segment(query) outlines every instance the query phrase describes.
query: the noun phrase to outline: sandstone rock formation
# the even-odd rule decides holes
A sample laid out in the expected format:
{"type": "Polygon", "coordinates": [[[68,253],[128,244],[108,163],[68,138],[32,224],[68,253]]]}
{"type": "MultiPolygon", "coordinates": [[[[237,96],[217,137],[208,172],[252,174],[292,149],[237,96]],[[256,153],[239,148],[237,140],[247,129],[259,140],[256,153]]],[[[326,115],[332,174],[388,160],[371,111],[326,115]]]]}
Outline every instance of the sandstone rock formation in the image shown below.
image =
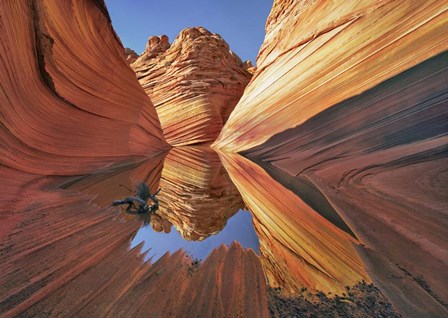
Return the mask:
{"type": "Polygon", "coordinates": [[[255,68],[250,60],[248,60],[243,63],[243,68],[251,74],[253,75],[255,73],[256,69],[256,66],[255,68]]]}
{"type": "Polygon", "coordinates": [[[123,220],[117,211],[107,208],[95,207],[91,202],[95,197],[66,189],[62,190],[54,188],[54,184],[61,180],[21,173],[6,167],[0,167],[0,179],[10,181],[2,191],[2,198],[15,203],[10,205],[0,205],[0,214],[2,222],[0,229],[0,316],[5,317],[28,316],[63,316],[100,317],[110,315],[116,317],[147,317],[149,312],[156,317],[177,316],[199,317],[220,316],[236,316],[267,317],[266,283],[259,259],[252,250],[246,250],[236,243],[228,247],[222,246],[215,250],[199,267],[192,267],[192,261],[181,249],[172,255],[166,254],[155,263],[146,262],[138,247],[130,250],[128,245],[141,224],[137,219],[123,220]],[[17,190],[24,196],[18,198],[17,190]]]}
{"type": "Polygon", "coordinates": [[[342,4],[324,1],[275,0],[266,24],[266,36],[257,59],[257,70],[252,80],[222,131],[215,146],[226,151],[239,152],[261,144],[274,135],[301,124],[328,108],[379,84],[383,81],[447,49],[445,38],[447,7],[444,1],[430,0],[423,4],[410,0],[388,1],[349,1],[342,4]]]}
{"type": "Polygon", "coordinates": [[[2,131],[0,135],[0,163],[15,169],[41,174],[80,174],[137,156],[148,156],[167,149],[155,109],[136,79],[124,57],[124,49],[112,28],[103,1],[60,1],[52,0],[34,1],[3,1],[0,6],[0,28],[1,48],[0,75],[1,79],[0,108],[2,131]]]}
{"type": "Polygon", "coordinates": [[[130,241],[142,224],[139,218],[128,218],[110,207],[110,198],[127,194],[135,181],[145,180],[154,188],[159,186],[165,152],[168,148],[154,107],[126,61],[125,52],[111,26],[103,0],[0,1],[0,78],[0,178],[2,182],[0,201],[0,317],[30,316],[86,316],[148,317],[148,313],[158,316],[232,316],[246,314],[256,317],[267,317],[266,285],[260,261],[253,251],[243,249],[238,243],[217,249],[198,267],[191,269],[192,262],[181,249],[172,255],[167,254],[154,264],[146,261],[139,248],[129,249],[130,241]]]}
{"type": "MultiPolygon", "coordinates": [[[[248,167],[245,171],[233,167],[244,161],[241,155],[255,162],[277,182],[299,196],[304,184],[323,197],[365,247],[357,249],[369,275],[404,316],[417,317],[428,315],[439,317],[448,316],[447,271],[448,225],[446,221],[448,191],[445,173],[447,163],[448,67],[446,28],[448,21],[448,7],[444,1],[427,1],[423,4],[408,0],[396,1],[351,1],[340,4],[324,1],[278,1],[274,4],[266,26],[266,38],[257,60],[257,70],[215,144],[233,170],[230,174],[240,188],[247,191],[242,195],[256,217],[271,200],[280,202],[267,210],[290,210],[289,193],[279,194],[274,198],[261,194],[254,194],[246,180],[262,173],[248,167]],[[261,195],[271,199],[253,199],[261,195]]],[[[272,253],[272,259],[284,257],[276,246],[279,241],[285,244],[292,234],[284,229],[298,221],[300,214],[291,214],[287,223],[279,227],[275,217],[266,212],[266,219],[257,227],[266,231],[273,228],[263,241],[264,254],[272,253]]],[[[288,280],[279,271],[275,279],[288,280]]],[[[279,264],[270,264],[273,273],[279,264]]],[[[314,259],[325,259],[320,255],[314,259]]]]}
{"type": "Polygon", "coordinates": [[[265,276],[272,287],[281,287],[278,297],[296,297],[302,288],[338,293],[362,280],[375,283],[404,317],[448,317],[447,267],[448,262],[447,183],[448,150],[448,59],[446,34],[448,7],[445,1],[381,1],[367,0],[338,2],[322,1],[276,0],[266,25],[266,38],[259,55],[253,79],[230,116],[250,77],[250,65],[239,60],[220,37],[201,28],[184,29],[171,46],[167,37],[150,37],[145,53],[132,64],[144,88],[138,84],[121,43],[113,31],[103,0],[0,1],[0,146],[0,180],[4,180],[0,196],[0,316],[149,316],[229,316],[268,317],[265,276]],[[109,206],[111,200],[130,194],[137,181],[144,180],[153,190],[162,187],[160,209],[152,221],[153,228],[167,232],[173,223],[186,239],[201,239],[221,229],[242,202],[214,154],[205,148],[174,149],[165,157],[170,142],[173,146],[212,142],[228,119],[215,145],[224,165],[251,212],[260,241],[260,257],[236,243],[217,249],[198,267],[180,250],[151,263],[137,248],[129,249],[130,241],[146,219],[121,213],[109,206]]]}
{"type": "Polygon", "coordinates": [[[125,48],[125,51],[126,59],[129,64],[131,64],[138,58],[138,54],[133,50],[129,48],[125,48]]]}
{"type": "Polygon", "coordinates": [[[155,105],[158,113],[165,137],[170,144],[176,146],[211,142],[215,140],[234,107],[240,98],[251,76],[239,58],[229,48],[228,44],[217,34],[212,33],[201,27],[184,29],[170,45],[166,36],[150,37],[145,51],[132,65],[142,86],[155,105]]]}

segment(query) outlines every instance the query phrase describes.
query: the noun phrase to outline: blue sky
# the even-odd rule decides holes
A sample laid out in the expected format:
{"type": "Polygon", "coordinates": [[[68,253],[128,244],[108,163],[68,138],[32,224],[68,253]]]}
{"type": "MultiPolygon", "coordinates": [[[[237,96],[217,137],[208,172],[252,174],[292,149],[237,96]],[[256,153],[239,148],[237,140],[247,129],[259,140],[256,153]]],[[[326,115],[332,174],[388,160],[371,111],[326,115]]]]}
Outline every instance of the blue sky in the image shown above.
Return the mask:
{"type": "Polygon", "coordinates": [[[192,1],[184,0],[105,0],[107,5],[114,28],[120,37],[124,46],[133,49],[139,54],[143,52],[149,36],[167,34],[171,43],[183,28],[195,26],[202,26],[212,32],[220,34],[229,44],[231,49],[244,61],[250,59],[255,64],[256,57],[264,38],[264,30],[266,19],[272,6],[273,0],[196,0],[192,1]]]}
{"type": "Polygon", "coordinates": [[[224,229],[215,235],[212,235],[202,241],[188,241],[182,238],[181,234],[173,226],[170,233],[157,232],[152,229],[151,225],[145,226],[138,231],[131,243],[131,248],[133,248],[142,242],[144,242],[142,253],[147,251],[146,260],[152,258],[152,262],[155,262],[167,252],[173,253],[182,248],[195,258],[204,259],[216,248],[222,244],[229,245],[235,240],[239,242],[244,248],[252,248],[258,255],[259,251],[259,241],[254,229],[250,212],[242,210],[240,210],[228,220],[224,229]]]}

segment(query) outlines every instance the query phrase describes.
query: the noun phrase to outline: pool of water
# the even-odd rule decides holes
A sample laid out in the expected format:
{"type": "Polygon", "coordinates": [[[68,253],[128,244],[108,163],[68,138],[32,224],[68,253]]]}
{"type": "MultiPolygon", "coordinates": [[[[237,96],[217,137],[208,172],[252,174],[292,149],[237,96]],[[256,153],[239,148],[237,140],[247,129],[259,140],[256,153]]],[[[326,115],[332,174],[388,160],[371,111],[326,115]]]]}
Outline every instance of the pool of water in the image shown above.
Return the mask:
{"type": "Polygon", "coordinates": [[[150,225],[142,226],[133,239],[130,246],[132,248],[142,243],[141,251],[146,253],[145,260],[156,261],[167,252],[173,253],[180,249],[184,250],[194,258],[203,260],[216,248],[222,244],[229,245],[234,241],[239,242],[243,247],[252,249],[259,255],[259,241],[253,227],[251,213],[240,209],[236,214],[231,217],[223,229],[217,233],[206,238],[200,241],[189,241],[184,239],[174,226],[171,227],[169,233],[155,231],[150,225]]]}
{"type": "Polygon", "coordinates": [[[139,250],[146,255],[144,259],[154,263],[167,252],[173,253],[181,249],[194,258],[204,259],[216,248],[223,244],[228,246],[235,241],[259,254],[259,242],[253,224],[250,212],[243,209],[244,205],[242,197],[229,177],[218,156],[214,150],[208,147],[180,147],[171,149],[168,154],[142,161],[113,168],[67,182],[61,187],[92,195],[94,203],[101,207],[110,207],[112,201],[133,195],[136,183],[141,182],[148,184],[153,194],[157,189],[161,189],[157,197],[160,206],[154,213],[138,214],[127,213],[125,207],[112,207],[112,209],[120,212],[120,217],[125,221],[141,221],[141,226],[130,243],[130,248],[134,248],[143,243],[139,250]]]}

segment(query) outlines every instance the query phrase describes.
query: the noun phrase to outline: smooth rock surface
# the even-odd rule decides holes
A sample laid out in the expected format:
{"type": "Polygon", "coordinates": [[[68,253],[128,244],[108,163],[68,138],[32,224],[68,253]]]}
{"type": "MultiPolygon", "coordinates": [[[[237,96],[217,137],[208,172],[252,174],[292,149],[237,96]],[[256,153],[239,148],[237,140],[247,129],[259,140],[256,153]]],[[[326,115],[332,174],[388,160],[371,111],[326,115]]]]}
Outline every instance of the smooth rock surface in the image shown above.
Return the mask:
{"type": "Polygon", "coordinates": [[[102,167],[138,156],[149,156],[167,149],[155,108],[136,79],[124,56],[124,50],[110,23],[110,19],[102,1],[60,1],[52,0],[34,1],[2,1],[0,5],[0,38],[2,44],[0,48],[0,75],[1,79],[0,102],[1,125],[0,142],[0,163],[18,170],[39,174],[50,174],[69,175],[86,173],[102,167]]]}
{"type": "MultiPolygon", "coordinates": [[[[305,178],[318,188],[361,241],[370,251],[364,254],[366,263],[373,263],[370,267],[375,276],[388,291],[387,295],[407,315],[418,316],[430,311],[436,316],[445,315],[448,296],[446,288],[448,280],[445,274],[448,263],[448,225],[447,221],[448,199],[447,164],[448,124],[448,53],[442,53],[382,83],[360,95],[342,102],[310,119],[302,125],[274,136],[262,145],[246,151],[244,155],[258,162],[268,163],[293,179],[299,180],[305,178]],[[393,280],[390,271],[400,273],[402,280],[393,280]]],[[[289,185],[290,180],[277,174],[277,181],[289,185]]]]}
{"type": "MultiPolygon", "coordinates": [[[[427,315],[442,317],[448,315],[447,273],[448,267],[448,228],[447,221],[448,183],[446,174],[448,133],[448,62],[446,32],[448,21],[448,6],[446,1],[427,1],[423,4],[413,1],[348,1],[341,4],[325,1],[293,1],[276,1],[266,24],[267,35],[257,60],[257,69],[252,80],[214,145],[227,157],[240,157],[227,154],[236,152],[258,164],[277,182],[299,196],[305,187],[322,196],[328,204],[324,211],[335,211],[363,246],[356,248],[370,277],[404,316],[419,317],[427,315]]],[[[243,198],[256,215],[261,205],[252,198],[254,191],[245,184],[243,198]]],[[[236,180],[241,183],[251,175],[261,175],[247,168],[236,180]]],[[[287,201],[288,194],[284,193],[270,200],[287,201]]],[[[264,250],[275,256],[277,248],[272,244],[264,250]]],[[[273,238],[285,229],[285,225],[270,233],[273,238]]],[[[263,226],[274,223],[271,217],[263,226]]]]}
{"type": "Polygon", "coordinates": [[[446,26],[448,18],[448,7],[446,1],[430,0],[423,3],[411,0],[385,1],[366,0],[337,2],[325,1],[275,0],[266,24],[266,36],[257,59],[257,71],[238,104],[235,108],[216,142],[215,147],[230,152],[240,152],[261,144],[274,135],[299,125],[314,116],[340,102],[357,95],[391,77],[435,55],[448,49],[448,43],[446,39],[446,26]]]}

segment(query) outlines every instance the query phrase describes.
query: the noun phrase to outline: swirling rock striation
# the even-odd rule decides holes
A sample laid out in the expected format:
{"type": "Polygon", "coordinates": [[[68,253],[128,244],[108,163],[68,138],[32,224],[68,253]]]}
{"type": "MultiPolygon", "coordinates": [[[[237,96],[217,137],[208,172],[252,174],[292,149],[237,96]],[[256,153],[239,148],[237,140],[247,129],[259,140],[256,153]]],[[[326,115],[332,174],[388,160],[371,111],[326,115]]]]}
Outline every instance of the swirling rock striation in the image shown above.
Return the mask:
{"type": "Polygon", "coordinates": [[[343,294],[346,285],[353,285],[361,280],[370,281],[364,265],[355,248],[359,243],[353,235],[343,230],[339,224],[334,224],[312,208],[301,198],[287,189],[278,181],[274,179],[261,167],[249,160],[237,154],[220,154],[221,158],[231,178],[240,191],[245,202],[252,213],[255,228],[260,241],[260,251],[262,264],[271,287],[279,287],[287,295],[298,295],[303,287],[315,292],[319,291],[343,294]]]}
{"type": "Polygon", "coordinates": [[[240,152],[261,144],[274,135],[299,125],[314,116],[340,102],[357,95],[391,77],[447,49],[448,45],[445,37],[448,9],[445,1],[427,0],[424,4],[411,0],[387,1],[364,0],[360,1],[345,1],[343,5],[335,2],[321,1],[275,0],[266,24],[266,36],[257,58],[257,71],[238,104],[235,108],[216,142],[215,147],[230,152],[240,152]]]}
{"type": "MultiPolygon", "coordinates": [[[[280,1],[275,1],[266,26],[266,38],[257,60],[257,71],[214,146],[227,153],[236,152],[257,163],[277,182],[300,197],[306,187],[325,198],[328,207],[337,213],[364,247],[357,250],[370,277],[404,316],[417,317],[428,315],[443,317],[448,314],[447,276],[443,274],[448,270],[447,179],[446,174],[448,134],[448,85],[448,42],[445,35],[448,22],[448,5],[442,1],[427,1],[423,4],[412,1],[348,1],[341,5],[326,1],[280,1]]],[[[278,226],[267,239],[266,250],[276,256],[276,241],[288,239],[291,235],[284,230],[287,226],[278,226]]],[[[256,213],[265,202],[255,203],[248,185],[244,185],[248,192],[243,197],[256,213]]],[[[260,224],[271,227],[278,223],[271,214],[265,213],[269,218],[260,224]]],[[[236,180],[241,184],[253,170],[246,169],[236,180]]],[[[280,202],[288,200],[290,194],[286,193],[275,199],[280,202]]],[[[299,217],[291,214],[290,225],[299,217]]],[[[292,208],[284,206],[279,209],[287,211],[292,208]]]]}
{"type": "Polygon", "coordinates": [[[27,1],[0,2],[0,119],[0,178],[3,182],[0,203],[0,317],[29,316],[113,316],[132,317],[201,316],[267,317],[266,286],[261,264],[253,251],[244,249],[237,243],[217,249],[198,267],[180,250],[172,255],[167,254],[155,263],[147,262],[138,248],[130,249],[130,242],[142,223],[137,217],[128,218],[109,206],[110,200],[128,194],[135,181],[145,180],[155,189],[159,186],[165,152],[168,148],[154,107],[126,61],[125,52],[113,30],[103,0],[59,1],[55,0],[27,1]],[[142,163],[143,156],[151,158],[142,163]]]}
{"type": "MultiPolygon", "coordinates": [[[[222,246],[214,251],[197,267],[183,250],[179,250],[171,255],[167,253],[155,263],[145,262],[145,255],[140,253],[140,246],[129,250],[130,242],[141,225],[138,219],[126,219],[114,209],[101,207],[91,203],[95,198],[90,195],[80,193],[71,188],[61,190],[55,187],[61,180],[21,173],[6,167],[0,167],[0,178],[11,180],[2,192],[4,200],[0,206],[1,227],[0,232],[0,317],[68,316],[72,315],[84,317],[146,317],[150,314],[155,317],[175,316],[202,317],[221,316],[244,317],[267,317],[266,283],[260,261],[252,250],[243,249],[237,242],[228,247],[222,246]]],[[[90,189],[85,178],[82,188],[92,190],[95,186],[93,178],[90,189]]],[[[142,172],[141,178],[148,171],[137,167],[131,174],[142,172]]]]}
{"type": "Polygon", "coordinates": [[[170,46],[167,36],[153,36],[149,38],[145,51],[132,65],[142,86],[155,105],[159,116],[165,137],[170,144],[176,146],[211,142],[215,140],[234,107],[240,98],[251,77],[250,73],[240,59],[229,48],[228,44],[217,34],[212,33],[202,27],[194,27],[182,30],[170,46]]]}
{"type": "MultiPolygon", "coordinates": [[[[445,273],[447,268],[448,225],[447,221],[448,193],[447,171],[448,117],[448,53],[442,53],[359,95],[322,112],[301,125],[274,136],[262,145],[244,152],[249,158],[269,164],[298,180],[305,178],[310,181],[319,189],[348,224],[353,231],[369,249],[364,255],[374,275],[407,315],[422,315],[425,311],[437,316],[446,313],[448,295],[445,290],[448,283],[445,273]],[[391,272],[401,273],[403,280],[391,281],[391,272]],[[404,289],[411,289],[403,294],[404,289]]],[[[281,179],[285,185],[288,179],[281,179]]]]}
{"type": "Polygon", "coordinates": [[[38,174],[54,174],[65,175],[86,173],[111,164],[138,156],[148,156],[167,149],[155,109],[136,79],[125,59],[122,45],[112,28],[108,14],[102,1],[78,1],[34,0],[30,1],[3,1],[0,5],[0,36],[2,44],[0,48],[0,113],[1,117],[0,150],[0,163],[16,169],[38,174]]]}

